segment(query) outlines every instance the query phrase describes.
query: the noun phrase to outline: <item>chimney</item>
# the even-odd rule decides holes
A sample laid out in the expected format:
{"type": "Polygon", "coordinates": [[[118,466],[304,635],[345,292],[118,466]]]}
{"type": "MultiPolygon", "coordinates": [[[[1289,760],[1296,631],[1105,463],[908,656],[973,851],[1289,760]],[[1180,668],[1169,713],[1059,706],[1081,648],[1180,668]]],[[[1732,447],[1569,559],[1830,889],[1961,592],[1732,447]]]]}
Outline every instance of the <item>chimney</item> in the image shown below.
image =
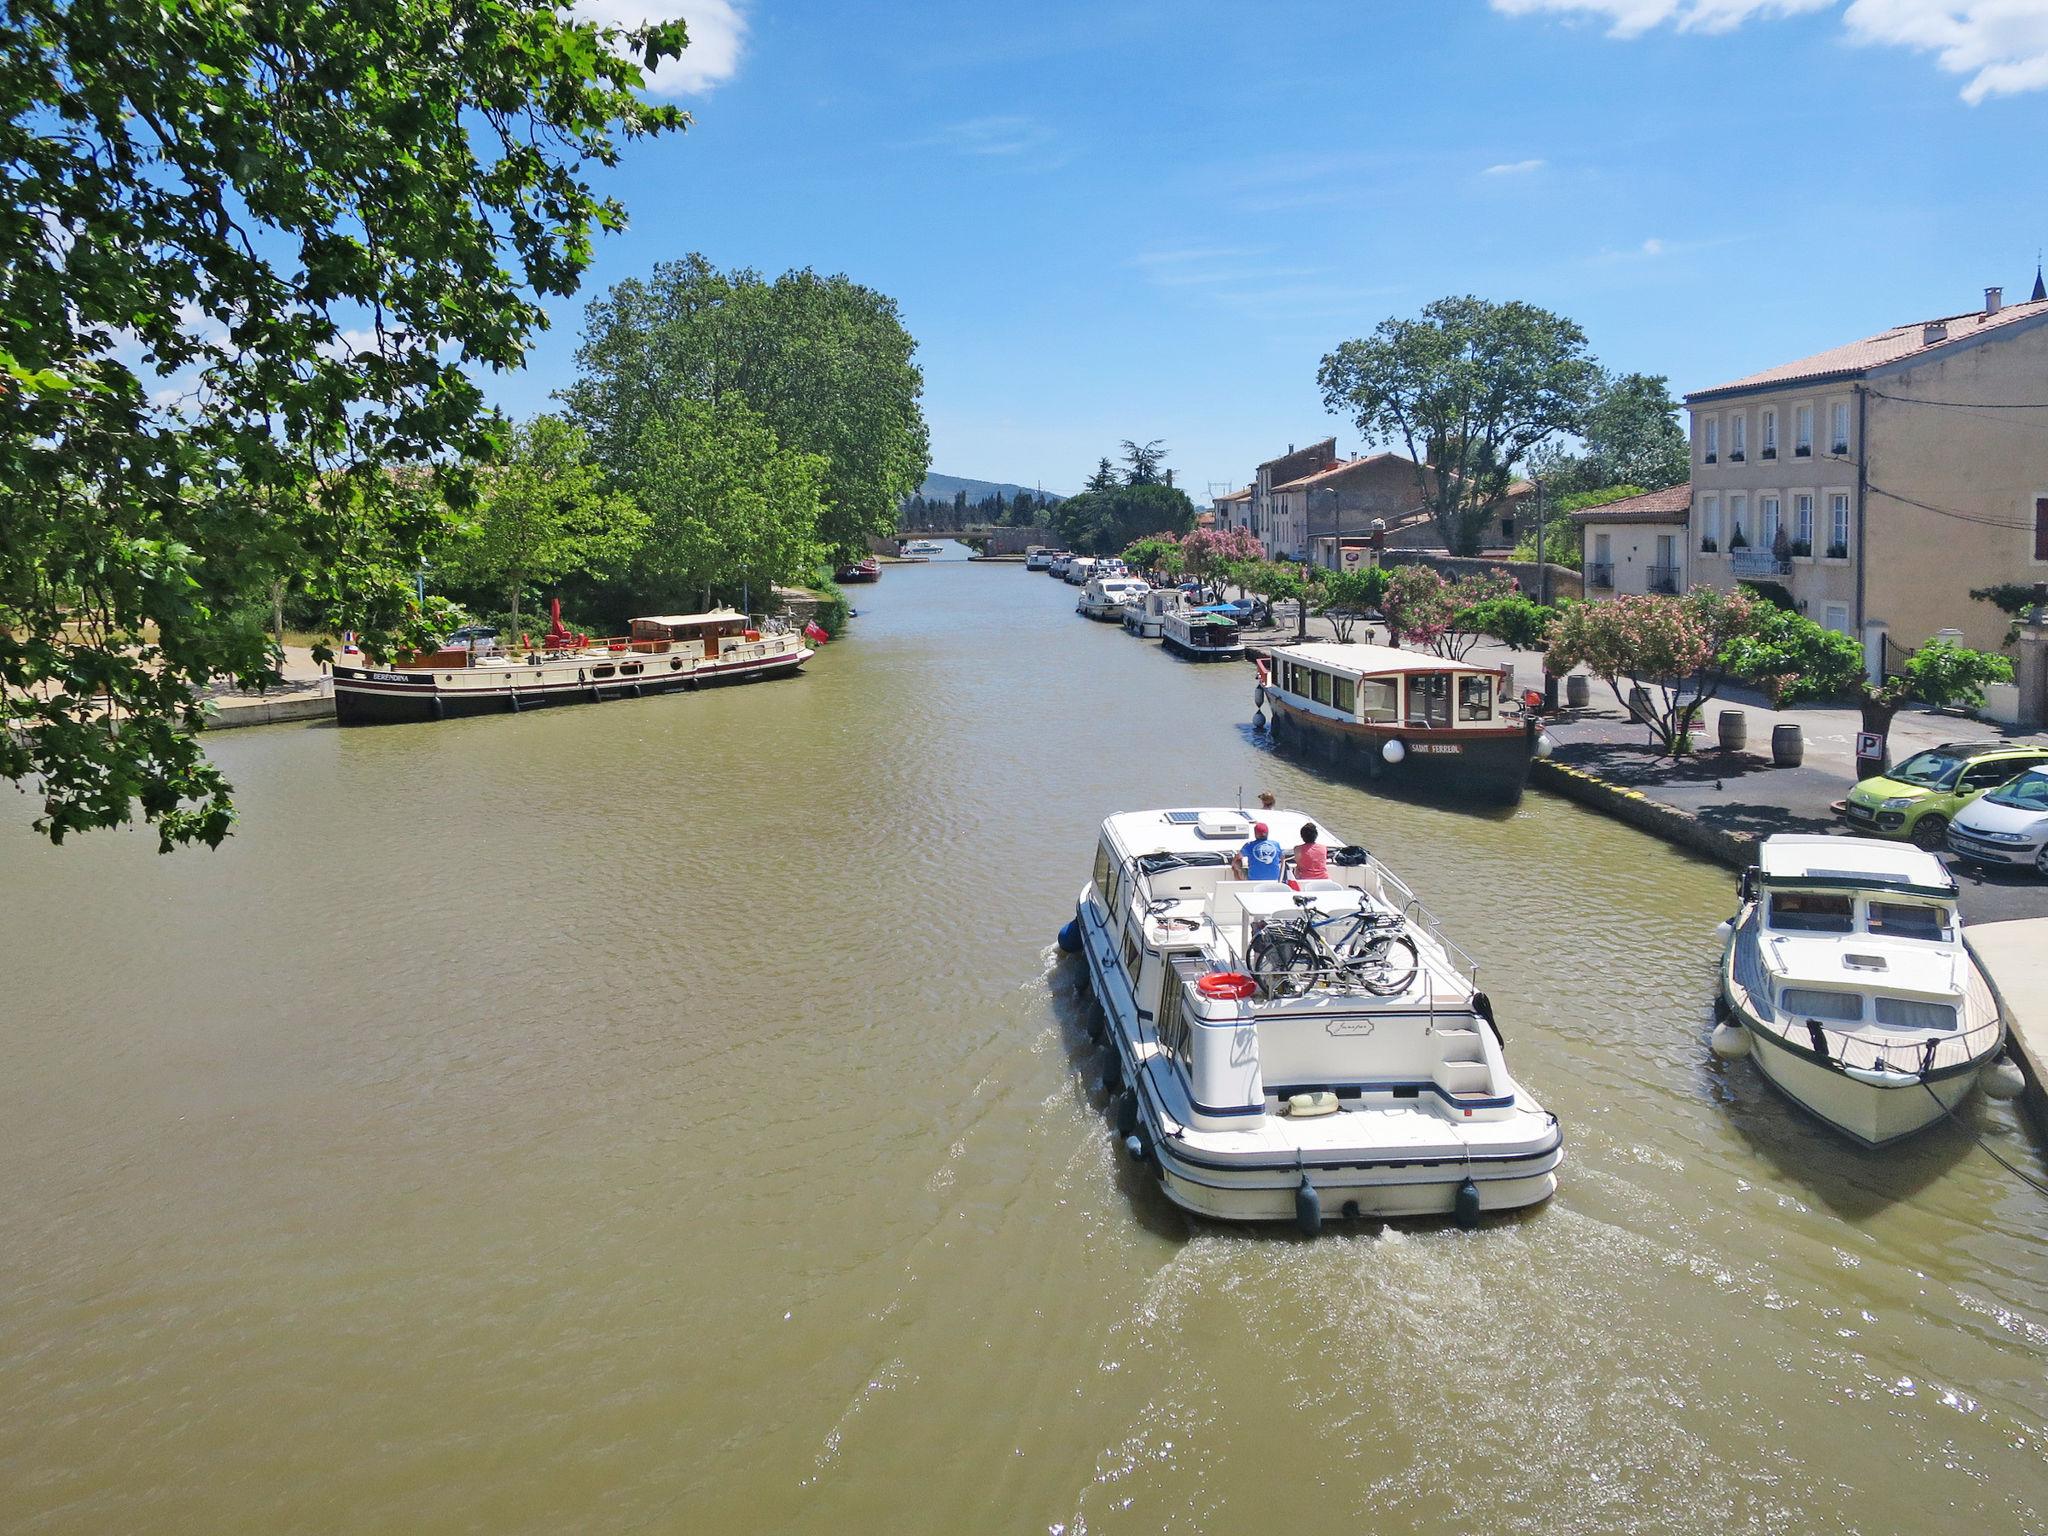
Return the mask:
{"type": "Polygon", "coordinates": [[[2002,308],[2002,287],[1993,286],[1985,289],[1985,299],[1983,312],[1986,317],[1998,314],[2002,308]]]}
{"type": "Polygon", "coordinates": [[[1923,327],[1923,345],[1930,346],[1945,340],[1948,333],[1946,321],[1927,321],[1923,327]]]}

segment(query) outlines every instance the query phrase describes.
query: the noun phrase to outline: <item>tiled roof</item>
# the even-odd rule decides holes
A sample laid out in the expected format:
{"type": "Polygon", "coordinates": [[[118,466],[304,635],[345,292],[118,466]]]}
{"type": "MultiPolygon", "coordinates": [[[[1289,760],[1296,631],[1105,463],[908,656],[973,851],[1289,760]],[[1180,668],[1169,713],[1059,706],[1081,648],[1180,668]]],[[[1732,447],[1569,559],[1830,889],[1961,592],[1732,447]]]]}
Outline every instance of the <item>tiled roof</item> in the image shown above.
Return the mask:
{"type": "Polygon", "coordinates": [[[1289,465],[1298,459],[1304,464],[1324,463],[1335,457],[1335,440],[1334,436],[1260,463],[1257,467],[1263,469],[1289,465]]]}
{"type": "Polygon", "coordinates": [[[1570,513],[1570,517],[1575,524],[1628,523],[1665,523],[1684,524],[1688,520],[1691,502],[1690,483],[1645,493],[1570,513]]]}
{"type": "Polygon", "coordinates": [[[1780,385],[1858,376],[1873,368],[1984,335],[2023,320],[2048,315],[2048,301],[2030,301],[2007,305],[1996,314],[1986,315],[1981,310],[1907,324],[1773,368],[1686,395],[1688,404],[1719,396],[1780,385]],[[1925,338],[1928,326],[1946,327],[1940,338],[1931,342],[1925,338]]]}
{"type": "Polygon", "coordinates": [[[1253,488],[1248,486],[1242,489],[1218,496],[1214,499],[1216,503],[1242,501],[1250,498],[1253,493],[1253,488]]]}
{"type": "Polygon", "coordinates": [[[1413,462],[1402,455],[1390,451],[1342,461],[1320,470],[1272,487],[1275,492],[1311,487],[1379,462],[1393,460],[1413,468],[1413,462]]]}

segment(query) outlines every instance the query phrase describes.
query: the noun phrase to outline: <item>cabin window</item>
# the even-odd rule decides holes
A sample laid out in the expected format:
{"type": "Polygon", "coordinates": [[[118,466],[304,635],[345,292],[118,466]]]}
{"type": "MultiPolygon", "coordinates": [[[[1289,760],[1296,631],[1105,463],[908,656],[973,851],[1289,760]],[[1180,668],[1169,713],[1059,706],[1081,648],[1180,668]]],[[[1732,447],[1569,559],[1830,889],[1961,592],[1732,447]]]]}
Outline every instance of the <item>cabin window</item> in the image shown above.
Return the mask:
{"type": "Polygon", "coordinates": [[[1796,893],[1775,893],[1771,899],[1771,926],[1782,931],[1832,933],[1850,933],[1854,927],[1853,899],[1847,895],[1796,893]]]}
{"type": "Polygon", "coordinates": [[[1357,686],[1353,679],[1333,678],[1332,687],[1332,705],[1347,717],[1355,717],[1357,686]]]}
{"type": "Polygon", "coordinates": [[[1871,901],[1868,910],[1868,931],[1873,934],[1900,938],[1945,941],[1951,938],[1947,909],[1943,907],[1871,901]]]}
{"type": "Polygon", "coordinates": [[[1311,673],[1312,693],[1313,701],[1327,706],[1331,701],[1331,675],[1318,670],[1311,673]]]}
{"type": "Polygon", "coordinates": [[[1121,924],[1124,919],[1125,869],[1121,861],[1115,861],[1110,876],[1110,884],[1106,902],[1109,922],[1113,925],[1121,924]]]}
{"type": "Polygon", "coordinates": [[[1358,686],[1362,703],[1361,718],[1370,721],[1392,722],[1398,720],[1398,684],[1392,679],[1362,679],[1358,686]]]}
{"type": "Polygon", "coordinates": [[[1469,722],[1487,722],[1493,718],[1493,679],[1482,675],[1468,675],[1459,678],[1459,720],[1469,722]]]}
{"type": "Polygon", "coordinates": [[[1417,674],[1409,680],[1408,723],[1428,728],[1448,728],[1450,724],[1450,679],[1447,674],[1417,674]]]}
{"type": "Polygon", "coordinates": [[[1160,1046],[1185,1066],[1191,1064],[1190,1033],[1184,1010],[1185,989],[1179,976],[1169,968],[1163,990],[1155,1029],[1160,1046]]]}
{"type": "Polygon", "coordinates": [[[1874,1000],[1875,1017],[1878,1024],[1897,1029],[1951,1031],[1957,1028],[1957,1013],[1953,1005],[1889,997],[1879,997],[1874,1000]]]}
{"type": "Polygon", "coordinates": [[[1138,937],[1138,923],[1132,923],[1126,932],[1124,948],[1124,959],[1126,972],[1134,989],[1136,987],[1140,969],[1141,947],[1138,937]]]}
{"type": "Polygon", "coordinates": [[[1856,993],[1810,988],[1788,987],[1781,991],[1780,1006],[1787,1014],[1833,1022],[1861,1022],[1863,997],[1856,993]]]}
{"type": "Polygon", "coordinates": [[[1109,846],[1105,840],[1099,844],[1093,875],[1093,882],[1097,892],[1103,895],[1106,903],[1112,859],[1109,846]]]}

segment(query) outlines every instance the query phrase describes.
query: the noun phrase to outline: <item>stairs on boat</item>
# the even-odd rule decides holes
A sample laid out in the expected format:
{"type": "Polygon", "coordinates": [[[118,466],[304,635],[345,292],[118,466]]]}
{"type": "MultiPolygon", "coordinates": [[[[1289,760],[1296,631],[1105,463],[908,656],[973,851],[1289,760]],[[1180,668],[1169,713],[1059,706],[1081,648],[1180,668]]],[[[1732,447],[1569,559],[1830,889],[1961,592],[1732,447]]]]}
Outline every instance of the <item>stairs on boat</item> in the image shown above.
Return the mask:
{"type": "Polygon", "coordinates": [[[1441,1057],[1434,1073],[1434,1079],[1439,1088],[1455,1099],[1487,1098],[1493,1095],[1492,1071],[1486,1062],[1480,1027],[1475,1023],[1468,1027],[1440,1028],[1437,1032],[1441,1045],[1441,1057]]]}

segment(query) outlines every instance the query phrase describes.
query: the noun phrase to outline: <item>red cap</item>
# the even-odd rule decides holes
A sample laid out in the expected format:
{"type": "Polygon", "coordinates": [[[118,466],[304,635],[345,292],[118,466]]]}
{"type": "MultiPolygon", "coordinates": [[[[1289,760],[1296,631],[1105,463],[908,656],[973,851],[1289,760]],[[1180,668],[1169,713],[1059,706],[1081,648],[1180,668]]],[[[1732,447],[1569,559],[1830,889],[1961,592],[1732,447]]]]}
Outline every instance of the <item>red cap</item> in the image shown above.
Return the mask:
{"type": "Polygon", "coordinates": [[[1260,821],[1254,823],[1253,829],[1255,836],[1262,838],[1267,837],[1269,830],[1267,823],[1260,821]]]}

